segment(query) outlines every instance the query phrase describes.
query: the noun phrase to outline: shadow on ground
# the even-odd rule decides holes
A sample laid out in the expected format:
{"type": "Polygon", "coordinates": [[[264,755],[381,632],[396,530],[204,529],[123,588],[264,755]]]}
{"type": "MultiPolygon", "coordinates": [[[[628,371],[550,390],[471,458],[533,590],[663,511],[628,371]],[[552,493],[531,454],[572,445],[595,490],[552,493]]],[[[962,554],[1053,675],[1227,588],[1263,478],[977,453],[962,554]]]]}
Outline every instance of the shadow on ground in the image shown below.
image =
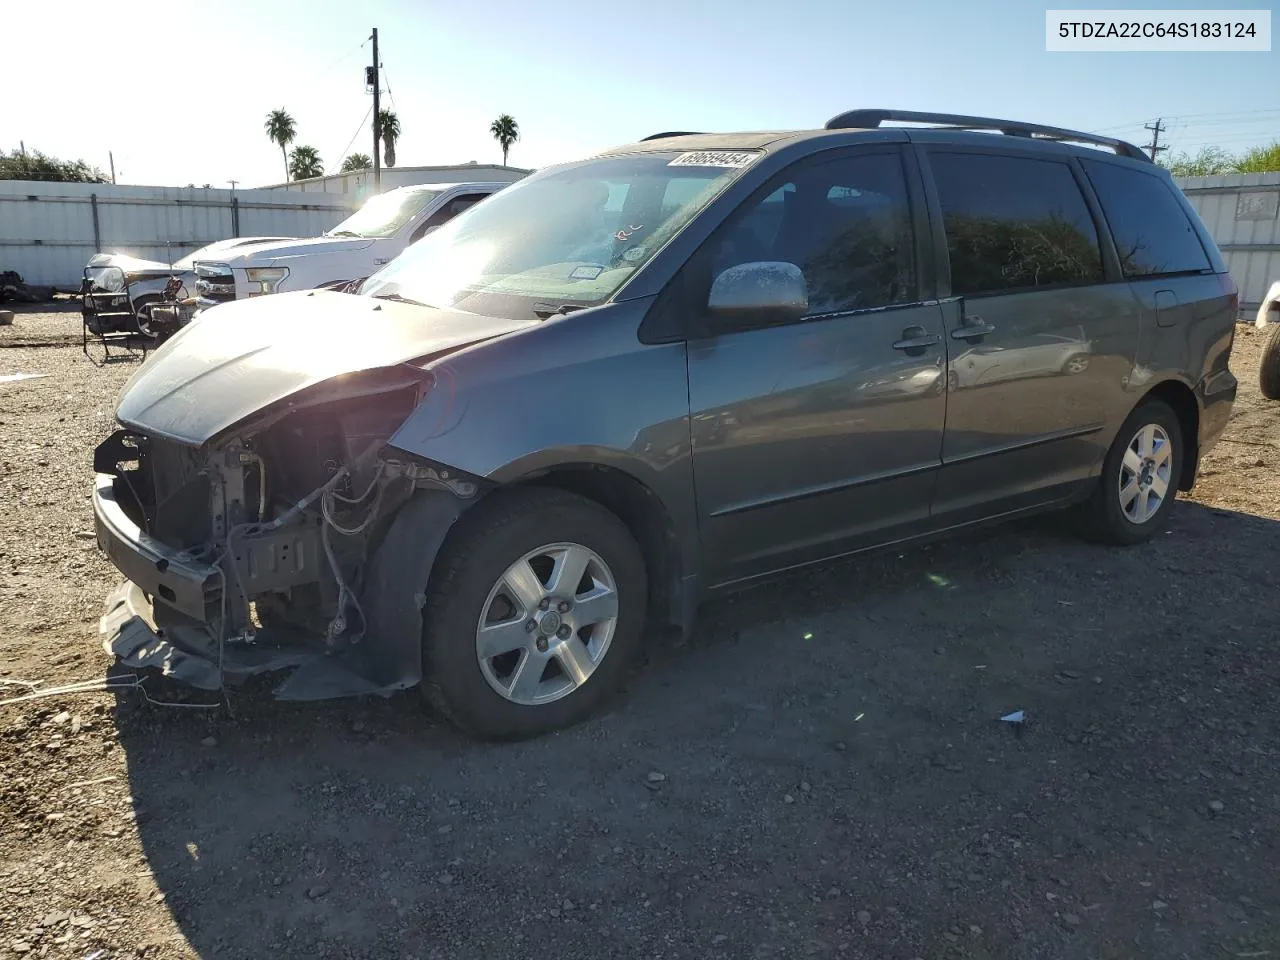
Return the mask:
{"type": "Polygon", "coordinates": [[[813,571],[707,606],[690,642],[658,644],[610,711],[575,729],[521,745],[491,746],[468,741],[424,713],[412,693],[388,701],[278,705],[256,690],[233,696],[234,719],[160,709],[122,697],[117,718],[148,865],[189,944],[202,956],[357,957],[1065,957],[1247,956],[1278,949],[1280,782],[1275,644],[1280,572],[1259,558],[1280,556],[1280,524],[1181,503],[1172,530],[1147,546],[1117,551],[1080,544],[1043,522],[813,571]],[[1022,735],[996,718],[1021,708],[1030,720],[1022,735]]]}

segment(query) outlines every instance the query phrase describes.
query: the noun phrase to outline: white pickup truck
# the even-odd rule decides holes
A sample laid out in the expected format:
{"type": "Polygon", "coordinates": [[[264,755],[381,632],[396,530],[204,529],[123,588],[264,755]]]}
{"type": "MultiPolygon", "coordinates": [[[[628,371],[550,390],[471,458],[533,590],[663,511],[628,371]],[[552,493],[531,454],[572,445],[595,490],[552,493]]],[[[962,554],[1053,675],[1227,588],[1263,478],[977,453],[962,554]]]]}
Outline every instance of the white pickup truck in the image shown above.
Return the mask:
{"type": "Polygon", "coordinates": [[[320,237],[259,243],[229,251],[215,259],[197,259],[194,264],[196,296],[202,308],[248,297],[314,288],[329,283],[362,279],[372,274],[422,236],[508,184],[499,182],[415,185],[395,189],[371,198],[356,212],[320,237]]]}

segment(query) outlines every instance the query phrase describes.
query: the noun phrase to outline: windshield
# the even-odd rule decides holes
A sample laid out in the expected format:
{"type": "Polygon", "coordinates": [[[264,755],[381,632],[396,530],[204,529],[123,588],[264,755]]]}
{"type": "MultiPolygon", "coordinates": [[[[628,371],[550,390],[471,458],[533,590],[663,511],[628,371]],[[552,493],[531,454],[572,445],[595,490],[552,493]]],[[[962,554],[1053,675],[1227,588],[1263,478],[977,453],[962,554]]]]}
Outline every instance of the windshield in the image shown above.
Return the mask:
{"type": "Polygon", "coordinates": [[[401,229],[441,191],[430,189],[413,190],[398,190],[371,198],[355,213],[327,232],[327,236],[353,236],[367,238],[391,238],[401,229]]]}
{"type": "Polygon", "coordinates": [[[759,155],[753,152],[710,151],[695,154],[647,153],[598,159],[547,170],[514,183],[430,233],[365,282],[362,295],[402,298],[437,307],[453,307],[490,316],[543,316],[562,309],[591,306],[604,302],[759,155]]]}

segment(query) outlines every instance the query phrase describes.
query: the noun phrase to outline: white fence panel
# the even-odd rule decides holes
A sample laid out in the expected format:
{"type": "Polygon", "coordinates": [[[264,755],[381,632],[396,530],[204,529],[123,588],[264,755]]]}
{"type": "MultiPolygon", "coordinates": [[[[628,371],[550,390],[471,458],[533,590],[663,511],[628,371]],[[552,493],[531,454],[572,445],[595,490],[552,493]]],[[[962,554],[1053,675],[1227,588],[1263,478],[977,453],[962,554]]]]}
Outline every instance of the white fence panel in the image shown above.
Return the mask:
{"type": "Polygon", "coordinates": [[[1213,236],[1239,289],[1241,314],[1249,318],[1255,313],[1271,284],[1280,280],[1280,173],[1266,173],[1184,178],[1177,181],[1213,236]]]}
{"type": "Polygon", "coordinates": [[[281,189],[231,190],[18,181],[0,181],[0,270],[16,270],[28,283],[77,290],[85,264],[95,252],[117,252],[169,263],[206,244],[236,236],[314,237],[338,223],[358,205],[355,197],[296,193],[281,189]]]}

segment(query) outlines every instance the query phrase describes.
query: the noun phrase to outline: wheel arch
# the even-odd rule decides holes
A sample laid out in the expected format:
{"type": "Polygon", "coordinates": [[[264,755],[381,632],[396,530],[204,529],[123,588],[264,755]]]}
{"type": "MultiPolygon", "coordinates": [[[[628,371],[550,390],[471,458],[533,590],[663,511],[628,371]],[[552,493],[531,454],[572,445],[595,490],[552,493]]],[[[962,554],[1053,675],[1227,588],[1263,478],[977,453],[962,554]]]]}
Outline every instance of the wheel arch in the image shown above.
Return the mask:
{"type": "Polygon", "coordinates": [[[563,462],[531,470],[508,480],[501,489],[537,486],[558,488],[595,502],[619,517],[640,546],[649,579],[649,616],[654,621],[686,627],[697,597],[689,596],[691,571],[684,555],[683,543],[671,511],[654,490],[634,474],[618,466],[582,460],[563,462]]]}
{"type": "Polygon", "coordinates": [[[1166,379],[1149,388],[1135,407],[1148,400],[1154,399],[1162,401],[1172,408],[1177,416],[1187,447],[1178,484],[1178,490],[1189,491],[1195,483],[1199,460],[1200,405],[1192,388],[1182,381],[1175,379],[1166,379]]]}

